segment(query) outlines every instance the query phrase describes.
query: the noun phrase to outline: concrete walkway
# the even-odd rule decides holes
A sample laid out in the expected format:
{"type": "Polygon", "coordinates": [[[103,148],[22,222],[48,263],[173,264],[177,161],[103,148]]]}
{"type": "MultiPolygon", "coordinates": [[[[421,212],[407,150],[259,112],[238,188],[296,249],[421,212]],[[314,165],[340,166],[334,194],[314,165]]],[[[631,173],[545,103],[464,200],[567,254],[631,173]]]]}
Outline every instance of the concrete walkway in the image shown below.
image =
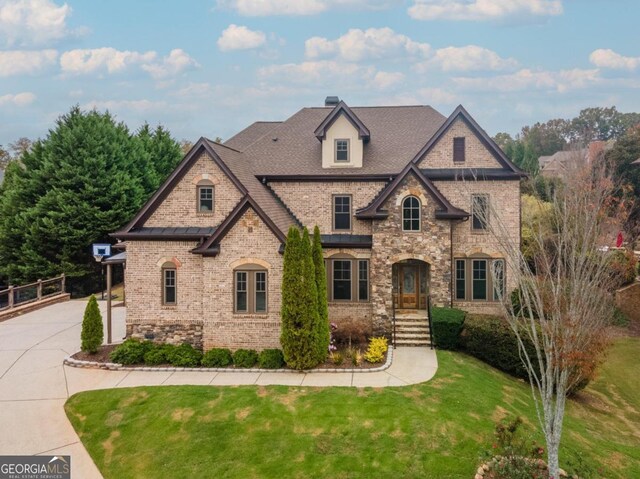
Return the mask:
{"type": "MultiPolygon", "coordinates": [[[[72,477],[85,479],[100,478],[100,474],[66,417],[63,406],[69,396],[81,391],[121,387],[165,385],[265,385],[374,387],[401,386],[423,382],[432,378],[438,368],[435,352],[427,348],[401,348],[394,350],[392,366],[383,372],[363,373],[281,373],[221,372],[110,371],[91,369],[81,369],[61,365],[64,357],[79,350],[82,315],[86,305],[86,301],[73,301],[55,305],[0,323],[0,455],[60,454],[72,456],[72,477]]],[[[114,308],[113,339],[117,341],[124,336],[126,309],[114,308]]],[[[100,305],[104,315],[105,304],[101,301],[100,305]]]]}

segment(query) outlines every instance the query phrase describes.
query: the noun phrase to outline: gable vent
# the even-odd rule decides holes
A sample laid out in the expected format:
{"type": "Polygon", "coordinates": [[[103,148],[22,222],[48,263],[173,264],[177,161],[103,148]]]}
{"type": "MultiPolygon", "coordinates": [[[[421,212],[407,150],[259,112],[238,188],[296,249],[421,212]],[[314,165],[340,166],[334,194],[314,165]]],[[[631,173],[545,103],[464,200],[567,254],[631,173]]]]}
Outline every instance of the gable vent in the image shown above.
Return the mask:
{"type": "Polygon", "coordinates": [[[340,101],[338,96],[327,96],[325,100],[325,106],[329,106],[334,107],[339,104],[340,101]]]}

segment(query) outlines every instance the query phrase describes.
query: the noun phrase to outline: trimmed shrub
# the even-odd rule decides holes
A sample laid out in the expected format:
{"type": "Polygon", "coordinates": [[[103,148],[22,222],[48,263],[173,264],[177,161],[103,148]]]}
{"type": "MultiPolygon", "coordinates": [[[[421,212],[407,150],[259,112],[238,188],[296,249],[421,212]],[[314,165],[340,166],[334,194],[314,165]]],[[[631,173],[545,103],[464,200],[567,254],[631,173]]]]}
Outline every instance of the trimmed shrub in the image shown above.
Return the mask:
{"type": "Polygon", "coordinates": [[[251,368],[255,366],[258,361],[258,354],[255,350],[251,349],[237,349],[233,354],[233,362],[236,367],[243,368],[251,368]]]}
{"type": "Polygon", "coordinates": [[[278,369],[283,367],[285,363],[283,354],[280,349],[264,349],[259,355],[259,367],[267,369],[278,369]]]}
{"type": "MultiPolygon", "coordinates": [[[[511,375],[528,380],[528,374],[520,358],[517,339],[507,322],[503,318],[483,315],[468,315],[461,336],[461,345],[463,350],[469,354],[511,375]]],[[[535,357],[535,349],[527,338],[523,337],[524,344],[531,357],[535,357]]]]}
{"type": "Polygon", "coordinates": [[[300,370],[314,367],[320,362],[318,350],[319,339],[317,328],[319,322],[317,289],[315,277],[315,271],[308,232],[305,227],[302,239],[297,228],[291,226],[287,238],[283,262],[281,321],[281,334],[280,341],[286,363],[289,367],[300,370]]]}
{"type": "Polygon", "coordinates": [[[166,364],[170,363],[169,358],[176,346],[169,344],[153,344],[151,348],[144,354],[144,363],[148,365],[155,365],[166,364]]]}
{"type": "Polygon", "coordinates": [[[110,360],[113,362],[125,365],[140,364],[144,362],[144,357],[147,352],[150,351],[154,344],[149,341],[144,341],[142,342],[132,338],[129,338],[113,350],[110,355],[110,360]]]}
{"type": "Polygon", "coordinates": [[[370,339],[369,345],[367,350],[364,355],[365,360],[370,363],[378,363],[383,361],[386,353],[388,349],[388,342],[386,337],[375,337],[370,339]]]}
{"type": "Polygon", "coordinates": [[[340,322],[332,333],[332,337],[338,345],[350,347],[363,345],[367,344],[368,340],[373,334],[372,326],[370,322],[361,318],[347,318],[340,321],[340,322]]]}
{"type": "Polygon", "coordinates": [[[622,286],[633,283],[636,277],[636,272],[638,263],[633,252],[625,249],[626,250],[614,250],[611,254],[610,264],[612,279],[616,282],[618,286],[622,286]]]}
{"type": "Polygon", "coordinates": [[[214,348],[204,353],[201,364],[206,367],[225,367],[233,364],[233,360],[232,355],[230,350],[225,348],[214,348]]]}
{"type": "Polygon", "coordinates": [[[91,295],[86,307],[83,318],[81,334],[81,350],[91,354],[95,354],[100,346],[101,346],[104,338],[102,317],[95,296],[91,295]]]}
{"type": "Polygon", "coordinates": [[[438,307],[433,307],[431,310],[433,331],[431,331],[432,336],[432,340],[439,349],[458,349],[460,344],[460,335],[463,329],[466,317],[466,312],[459,309],[438,307]]]}
{"type": "Polygon", "coordinates": [[[190,343],[184,343],[179,346],[173,348],[167,356],[167,358],[172,366],[179,367],[196,367],[200,365],[202,360],[203,355],[201,351],[194,348],[190,343]]]}

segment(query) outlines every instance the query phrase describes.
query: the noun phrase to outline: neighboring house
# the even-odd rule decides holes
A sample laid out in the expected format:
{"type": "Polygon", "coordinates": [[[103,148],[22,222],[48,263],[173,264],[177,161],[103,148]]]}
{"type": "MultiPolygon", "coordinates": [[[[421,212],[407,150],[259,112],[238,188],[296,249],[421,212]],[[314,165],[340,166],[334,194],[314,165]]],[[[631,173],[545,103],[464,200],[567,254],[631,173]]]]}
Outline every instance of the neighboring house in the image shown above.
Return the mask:
{"type": "Polygon", "coordinates": [[[0,169],[0,184],[2,184],[4,177],[4,171],[1,167],[0,169]]]}
{"type": "Polygon", "coordinates": [[[520,242],[520,181],[523,175],[461,105],[447,118],[428,106],[352,107],[329,96],[325,107],[304,108],[283,122],[256,122],[222,144],[201,138],[167,180],[125,228],[112,235],[126,243],[127,335],[174,342],[188,341],[202,347],[256,348],[279,347],[283,249],[289,227],[320,226],[327,269],[330,320],[339,325],[345,321],[362,321],[377,334],[390,334],[400,316],[417,321],[416,328],[397,322],[397,343],[425,344],[428,297],[433,305],[460,307],[470,311],[496,312],[498,296],[514,288],[515,275],[506,268],[500,242],[487,232],[483,211],[491,211],[489,221],[505,226],[505,241],[520,242]]]}
{"type": "Polygon", "coordinates": [[[610,150],[614,146],[615,142],[611,141],[606,142],[602,141],[595,141],[590,143],[588,148],[584,148],[564,151],[559,151],[549,156],[542,156],[538,158],[540,173],[547,178],[564,178],[571,170],[581,168],[588,165],[602,157],[605,152],[610,150]]]}

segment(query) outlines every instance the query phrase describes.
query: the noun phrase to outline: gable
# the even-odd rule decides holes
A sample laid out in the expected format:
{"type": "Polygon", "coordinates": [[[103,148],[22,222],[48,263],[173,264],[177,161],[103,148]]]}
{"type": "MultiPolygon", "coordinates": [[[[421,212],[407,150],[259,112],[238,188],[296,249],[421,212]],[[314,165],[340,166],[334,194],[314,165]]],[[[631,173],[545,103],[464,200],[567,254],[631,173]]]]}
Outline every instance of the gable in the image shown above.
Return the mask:
{"type": "Polygon", "coordinates": [[[325,132],[325,136],[322,140],[322,168],[359,168],[363,166],[363,141],[359,136],[359,131],[345,115],[341,113],[333,122],[325,132]],[[344,162],[337,162],[335,156],[336,140],[347,140],[348,144],[348,161],[344,162]]]}
{"type": "Polygon", "coordinates": [[[141,226],[150,227],[211,227],[220,224],[238,203],[244,195],[214,160],[207,151],[203,150],[195,159],[183,175],[166,196],[141,226]],[[197,211],[197,187],[199,182],[204,182],[214,185],[214,209],[212,213],[201,213],[197,211]]]}
{"type": "Polygon", "coordinates": [[[435,168],[502,168],[503,166],[470,126],[462,117],[457,117],[444,134],[438,138],[431,148],[422,158],[418,163],[419,167],[424,169],[435,168]],[[454,162],[453,158],[454,142],[454,138],[465,137],[465,162],[454,162]]]}

